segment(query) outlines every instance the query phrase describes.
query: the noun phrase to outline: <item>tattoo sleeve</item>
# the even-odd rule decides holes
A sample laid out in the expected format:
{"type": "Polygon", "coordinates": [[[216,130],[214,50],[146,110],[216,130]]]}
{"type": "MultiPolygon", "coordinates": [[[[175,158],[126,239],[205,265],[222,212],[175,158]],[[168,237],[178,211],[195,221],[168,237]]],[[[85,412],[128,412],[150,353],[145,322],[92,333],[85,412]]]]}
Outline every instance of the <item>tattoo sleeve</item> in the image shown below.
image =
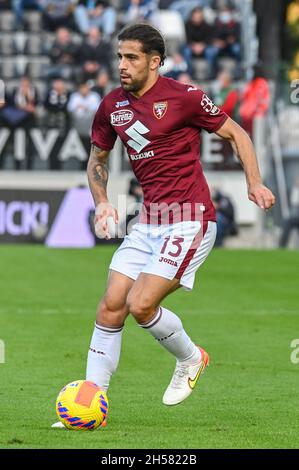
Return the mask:
{"type": "Polygon", "coordinates": [[[107,202],[108,200],[106,189],[108,180],[108,167],[107,163],[108,161],[109,151],[104,150],[92,144],[91,148],[90,155],[87,167],[87,172],[90,189],[94,199],[95,205],[99,204],[101,202],[107,202]]]}

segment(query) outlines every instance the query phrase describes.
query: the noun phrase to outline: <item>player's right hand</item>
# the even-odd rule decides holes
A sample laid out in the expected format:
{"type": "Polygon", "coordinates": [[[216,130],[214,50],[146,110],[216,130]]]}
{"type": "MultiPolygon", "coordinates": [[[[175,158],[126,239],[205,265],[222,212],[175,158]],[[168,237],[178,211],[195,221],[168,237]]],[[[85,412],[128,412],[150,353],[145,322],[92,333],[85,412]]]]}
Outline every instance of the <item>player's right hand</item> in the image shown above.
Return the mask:
{"type": "Polygon", "coordinates": [[[111,234],[109,233],[108,222],[108,217],[112,217],[115,224],[118,224],[119,220],[117,210],[108,202],[98,204],[96,208],[94,221],[95,231],[96,236],[100,238],[104,238],[107,240],[111,239],[111,234]]]}

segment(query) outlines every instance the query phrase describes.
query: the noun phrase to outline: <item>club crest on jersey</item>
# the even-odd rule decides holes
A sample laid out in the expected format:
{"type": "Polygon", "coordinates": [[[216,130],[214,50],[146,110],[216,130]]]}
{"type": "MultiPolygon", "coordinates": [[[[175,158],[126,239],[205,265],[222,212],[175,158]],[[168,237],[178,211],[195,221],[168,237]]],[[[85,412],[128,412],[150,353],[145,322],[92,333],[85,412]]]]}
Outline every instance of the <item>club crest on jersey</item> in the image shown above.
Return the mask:
{"type": "Polygon", "coordinates": [[[167,110],[168,104],[168,102],[159,102],[153,104],[153,111],[154,115],[157,119],[161,119],[165,114],[167,110]]]}
{"type": "Polygon", "coordinates": [[[119,110],[114,112],[110,114],[111,120],[111,124],[115,126],[121,126],[127,124],[133,119],[134,115],[134,114],[131,110],[125,109],[123,110],[119,110]]]}

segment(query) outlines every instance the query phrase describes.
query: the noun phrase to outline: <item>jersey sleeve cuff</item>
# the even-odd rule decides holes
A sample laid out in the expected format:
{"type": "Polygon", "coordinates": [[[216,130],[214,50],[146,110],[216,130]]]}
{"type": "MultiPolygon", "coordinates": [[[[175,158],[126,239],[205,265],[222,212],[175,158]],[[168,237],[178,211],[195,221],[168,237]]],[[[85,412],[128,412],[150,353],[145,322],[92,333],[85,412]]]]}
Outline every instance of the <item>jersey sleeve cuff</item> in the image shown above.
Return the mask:
{"type": "Polygon", "coordinates": [[[215,128],[208,130],[209,133],[214,133],[218,131],[226,121],[227,120],[229,116],[226,114],[225,114],[222,119],[217,125],[215,128]]]}
{"type": "Polygon", "coordinates": [[[101,143],[94,140],[91,140],[91,145],[93,144],[98,147],[106,151],[108,151],[112,150],[113,146],[112,147],[106,144],[101,143]]]}

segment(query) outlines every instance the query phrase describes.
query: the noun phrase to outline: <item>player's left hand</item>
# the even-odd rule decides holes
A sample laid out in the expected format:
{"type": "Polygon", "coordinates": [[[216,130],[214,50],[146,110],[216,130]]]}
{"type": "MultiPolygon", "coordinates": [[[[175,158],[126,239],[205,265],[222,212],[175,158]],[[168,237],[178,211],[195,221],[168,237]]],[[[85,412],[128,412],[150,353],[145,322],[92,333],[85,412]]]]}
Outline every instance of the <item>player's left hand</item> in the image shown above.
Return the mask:
{"type": "Polygon", "coordinates": [[[271,191],[271,190],[261,183],[260,183],[252,185],[248,187],[248,198],[261,208],[261,209],[266,210],[271,208],[275,203],[275,197],[271,191]]]}

